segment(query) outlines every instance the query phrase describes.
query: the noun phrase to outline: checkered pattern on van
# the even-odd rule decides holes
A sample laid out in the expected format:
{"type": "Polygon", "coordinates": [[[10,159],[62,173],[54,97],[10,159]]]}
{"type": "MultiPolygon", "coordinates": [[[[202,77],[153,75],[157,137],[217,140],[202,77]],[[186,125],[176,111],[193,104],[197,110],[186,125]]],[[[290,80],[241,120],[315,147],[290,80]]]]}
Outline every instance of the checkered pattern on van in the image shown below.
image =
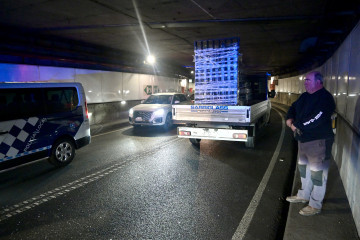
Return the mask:
{"type": "Polygon", "coordinates": [[[30,136],[36,129],[35,127],[39,120],[40,119],[36,117],[25,119],[21,119],[14,121],[12,125],[8,126],[5,130],[8,130],[8,134],[4,134],[3,140],[0,136],[0,162],[6,160],[14,158],[18,155],[23,154],[26,146],[26,140],[30,140],[30,136]]]}

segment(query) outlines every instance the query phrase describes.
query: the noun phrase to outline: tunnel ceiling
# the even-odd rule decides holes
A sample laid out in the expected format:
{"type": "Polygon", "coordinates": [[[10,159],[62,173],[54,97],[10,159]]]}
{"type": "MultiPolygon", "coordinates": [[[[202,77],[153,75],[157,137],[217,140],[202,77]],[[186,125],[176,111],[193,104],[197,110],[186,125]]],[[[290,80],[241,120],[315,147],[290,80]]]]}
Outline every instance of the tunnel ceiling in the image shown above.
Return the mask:
{"type": "Polygon", "coordinates": [[[157,58],[159,72],[168,71],[187,74],[194,65],[193,58],[194,51],[193,44],[195,40],[215,39],[233,37],[240,37],[241,67],[245,73],[261,73],[268,72],[274,75],[288,75],[306,71],[323,63],[335,51],[359,20],[359,1],[291,0],[231,0],[226,1],[216,0],[144,0],[140,1],[106,0],[30,0],[8,0],[0,2],[0,23],[1,31],[0,47],[1,61],[34,64],[65,63],[69,65],[86,65],[128,71],[149,68],[143,64],[148,50],[157,58]]]}

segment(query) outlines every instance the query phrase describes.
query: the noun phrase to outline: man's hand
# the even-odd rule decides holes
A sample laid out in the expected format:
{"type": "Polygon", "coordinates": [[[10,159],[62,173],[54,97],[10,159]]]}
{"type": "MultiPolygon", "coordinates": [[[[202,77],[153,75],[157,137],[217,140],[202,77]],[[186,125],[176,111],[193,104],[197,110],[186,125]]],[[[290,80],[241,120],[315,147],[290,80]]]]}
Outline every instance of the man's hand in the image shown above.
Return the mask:
{"type": "Polygon", "coordinates": [[[296,131],[297,128],[293,125],[294,119],[290,119],[286,120],[286,125],[291,128],[291,129],[293,132],[296,131]]]}
{"type": "Polygon", "coordinates": [[[293,123],[294,119],[287,119],[286,121],[286,125],[291,128],[291,126],[293,123]]]}

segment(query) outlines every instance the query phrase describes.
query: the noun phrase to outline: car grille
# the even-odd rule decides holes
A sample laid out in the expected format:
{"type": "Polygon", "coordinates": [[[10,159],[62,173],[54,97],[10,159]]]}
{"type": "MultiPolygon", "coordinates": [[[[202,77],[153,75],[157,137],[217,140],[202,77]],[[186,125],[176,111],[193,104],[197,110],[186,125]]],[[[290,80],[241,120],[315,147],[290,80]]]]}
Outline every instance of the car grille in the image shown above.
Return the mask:
{"type": "Polygon", "coordinates": [[[153,112],[141,111],[135,111],[134,114],[134,118],[139,117],[141,117],[143,121],[149,121],[151,117],[153,112]]]}

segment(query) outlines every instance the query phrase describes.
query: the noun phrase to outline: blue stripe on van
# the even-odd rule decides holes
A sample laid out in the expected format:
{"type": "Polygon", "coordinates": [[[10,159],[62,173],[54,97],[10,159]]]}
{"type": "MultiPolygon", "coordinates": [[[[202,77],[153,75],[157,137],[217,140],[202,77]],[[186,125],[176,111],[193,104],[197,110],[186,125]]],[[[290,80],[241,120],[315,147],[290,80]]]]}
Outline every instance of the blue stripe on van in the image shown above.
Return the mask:
{"type": "Polygon", "coordinates": [[[37,149],[29,151],[19,154],[15,155],[17,156],[6,157],[2,159],[0,159],[0,163],[1,162],[13,159],[24,156],[34,153],[39,152],[45,150],[51,149],[52,145],[48,146],[37,149]]]}

